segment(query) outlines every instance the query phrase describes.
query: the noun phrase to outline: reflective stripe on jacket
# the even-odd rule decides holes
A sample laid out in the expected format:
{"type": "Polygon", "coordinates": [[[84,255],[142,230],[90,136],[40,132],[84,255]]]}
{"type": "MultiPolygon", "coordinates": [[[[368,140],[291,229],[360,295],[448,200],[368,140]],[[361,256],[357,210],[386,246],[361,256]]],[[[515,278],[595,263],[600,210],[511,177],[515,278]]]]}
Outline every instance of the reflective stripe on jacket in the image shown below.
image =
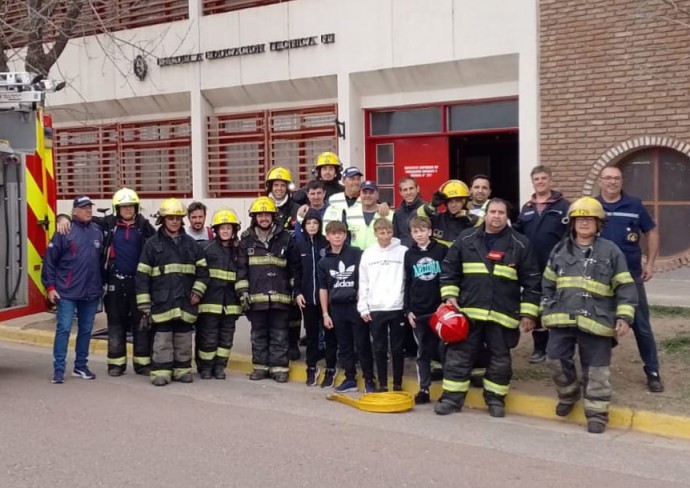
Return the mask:
{"type": "Polygon", "coordinates": [[[638,299],[636,287],[627,267],[625,256],[614,243],[598,236],[590,248],[582,250],[570,238],[557,245],[552,252],[542,280],[543,297],[542,302],[542,324],[547,327],[575,327],[596,335],[611,337],[615,336],[615,324],[617,317],[625,320],[628,324],[632,324],[638,299]]]}
{"type": "Polygon", "coordinates": [[[237,270],[238,252],[237,247],[232,244],[226,247],[216,238],[212,241],[203,243],[201,245],[208,267],[210,280],[203,298],[199,305],[199,313],[206,313],[232,315],[241,315],[241,310],[238,297],[235,291],[235,284],[237,280],[237,270]]]}

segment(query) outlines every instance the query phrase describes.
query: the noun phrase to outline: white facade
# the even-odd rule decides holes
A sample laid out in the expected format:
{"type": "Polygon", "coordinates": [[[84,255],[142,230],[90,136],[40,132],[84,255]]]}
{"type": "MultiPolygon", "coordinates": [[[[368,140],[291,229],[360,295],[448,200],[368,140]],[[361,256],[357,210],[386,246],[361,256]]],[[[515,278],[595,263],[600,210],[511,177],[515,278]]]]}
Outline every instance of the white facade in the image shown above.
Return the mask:
{"type": "MultiPolygon", "coordinates": [[[[516,96],[519,100],[520,199],[532,193],[528,172],[538,161],[539,102],[537,0],[301,0],[203,17],[199,0],[190,0],[190,20],[113,33],[116,40],[103,36],[72,40],[50,76],[68,81],[68,88],[49,97],[49,110],[54,116],[56,127],[190,116],[192,123],[193,195],[208,204],[210,210],[228,205],[246,217],[249,199],[210,199],[206,193],[206,117],[210,115],[307,106],[326,103],[337,104],[338,118],[346,123],[346,139],[339,139],[339,155],[346,164],[356,164],[364,169],[364,109],[516,96]],[[155,59],[263,44],[266,52],[159,67],[155,59]],[[271,52],[270,42],[316,36],[316,45],[271,52]],[[143,53],[150,71],[143,82],[133,75],[132,58],[143,53]],[[321,35],[335,34],[334,42],[323,44],[321,35]]],[[[143,205],[145,214],[154,212],[160,201],[148,200],[143,205]]],[[[71,201],[60,201],[60,211],[69,210],[71,201]]]]}

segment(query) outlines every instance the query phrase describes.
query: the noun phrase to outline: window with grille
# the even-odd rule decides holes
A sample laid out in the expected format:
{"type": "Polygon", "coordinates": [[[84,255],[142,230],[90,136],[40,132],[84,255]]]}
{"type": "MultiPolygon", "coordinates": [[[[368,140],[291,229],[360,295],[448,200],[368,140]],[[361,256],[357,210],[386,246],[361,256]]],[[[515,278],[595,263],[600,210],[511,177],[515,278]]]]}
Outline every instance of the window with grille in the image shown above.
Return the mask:
{"type": "Polygon", "coordinates": [[[337,151],[337,138],[335,126],[336,111],[334,105],[301,109],[214,116],[208,118],[208,145],[209,193],[214,197],[252,195],[264,192],[264,177],[272,166],[284,166],[292,171],[295,186],[303,186],[311,177],[311,169],[318,154],[325,151],[337,151]]]}
{"type": "Polygon", "coordinates": [[[67,199],[85,193],[93,198],[110,198],[115,191],[124,186],[134,189],[143,197],[190,197],[192,190],[191,165],[191,123],[189,118],[173,120],[127,123],[94,127],[79,127],[56,129],[56,159],[58,190],[58,198],[67,199]]]}
{"type": "Polygon", "coordinates": [[[286,2],[292,0],[203,0],[203,15],[209,15],[232,11],[261,6],[286,2]]]}
{"type": "MultiPolygon", "coordinates": [[[[189,17],[189,0],[91,0],[86,2],[75,23],[73,37],[81,37],[163,23],[186,19],[189,17]]],[[[0,35],[6,47],[18,48],[27,44],[27,34],[30,30],[29,24],[33,21],[43,21],[43,39],[54,40],[67,14],[70,2],[54,2],[52,15],[43,18],[39,13],[29,16],[27,0],[10,0],[6,2],[0,2],[0,14],[3,20],[0,30],[0,35]]]]}

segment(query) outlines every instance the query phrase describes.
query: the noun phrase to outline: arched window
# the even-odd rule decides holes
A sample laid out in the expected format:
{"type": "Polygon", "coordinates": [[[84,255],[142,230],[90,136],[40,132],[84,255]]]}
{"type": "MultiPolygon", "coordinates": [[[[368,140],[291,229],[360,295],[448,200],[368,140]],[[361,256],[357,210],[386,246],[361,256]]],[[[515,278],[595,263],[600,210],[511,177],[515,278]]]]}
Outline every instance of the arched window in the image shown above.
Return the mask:
{"type": "Polygon", "coordinates": [[[660,234],[660,252],[661,264],[678,265],[685,263],[690,253],[690,158],[684,154],[672,149],[660,147],[652,147],[635,152],[624,157],[618,164],[623,174],[623,186],[625,192],[642,199],[644,204],[658,225],[660,234]]]}

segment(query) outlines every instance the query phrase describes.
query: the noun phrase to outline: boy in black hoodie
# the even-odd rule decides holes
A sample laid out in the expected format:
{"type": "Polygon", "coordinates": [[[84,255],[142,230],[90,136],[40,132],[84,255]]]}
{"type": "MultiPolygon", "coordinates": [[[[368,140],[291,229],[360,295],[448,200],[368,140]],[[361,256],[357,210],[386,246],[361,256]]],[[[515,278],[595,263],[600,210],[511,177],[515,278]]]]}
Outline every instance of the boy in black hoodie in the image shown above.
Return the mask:
{"type": "Polygon", "coordinates": [[[430,402],[429,389],[431,382],[431,359],[439,347],[439,339],[431,329],[429,323],[430,318],[441,303],[440,284],[441,265],[448,248],[431,239],[432,229],[431,221],[427,217],[418,216],[411,218],[409,223],[410,231],[414,244],[407,252],[404,259],[405,279],[404,307],[406,318],[413,328],[418,345],[417,354],[417,367],[420,389],[415,398],[415,404],[424,404],[430,402]]]}
{"type": "MultiPolygon", "coordinates": [[[[320,260],[317,266],[320,304],[323,315],[324,327],[335,331],[337,342],[337,354],[341,365],[345,370],[345,380],[335,389],[339,393],[357,391],[355,357],[356,353],[363,372],[365,393],[372,393],[376,391],[373,369],[373,358],[368,326],[362,319],[357,311],[358,289],[358,272],[362,251],[346,244],[347,228],[341,221],[332,221],[326,225],[326,236],[330,244],[325,257],[320,260]]],[[[321,387],[332,387],[334,383],[326,383],[327,375],[321,385],[321,387]]],[[[330,374],[328,369],[326,375],[330,374]]]]}
{"type": "MultiPolygon", "coordinates": [[[[318,210],[310,209],[306,214],[301,226],[302,230],[296,240],[297,247],[300,254],[302,265],[302,279],[299,289],[300,293],[296,297],[296,301],[302,311],[306,335],[306,342],[307,386],[316,386],[320,371],[317,365],[319,358],[319,341],[322,328],[322,318],[317,279],[317,263],[325,256],[328,242],[322,234],[322,219],[318,210]]],[[[326,371],[323,384],[333,386],[335,374],[337,346],[335,332],[331,329],[324,329],[326,371]]]]}

